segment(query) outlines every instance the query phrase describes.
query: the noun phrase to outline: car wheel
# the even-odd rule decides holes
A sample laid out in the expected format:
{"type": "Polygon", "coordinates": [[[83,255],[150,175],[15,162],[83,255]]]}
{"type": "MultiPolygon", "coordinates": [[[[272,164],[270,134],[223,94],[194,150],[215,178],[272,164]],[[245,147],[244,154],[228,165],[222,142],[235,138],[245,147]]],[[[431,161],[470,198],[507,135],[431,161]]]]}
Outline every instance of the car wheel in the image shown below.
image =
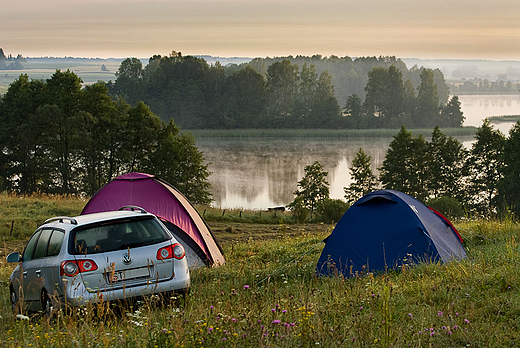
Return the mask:
{"type": "Polygon", "coordinates": [[[16,294],[13,288],[11,286],[10,288],[10,296],[11,308],[14,315],[20,314],[19,313],[20,309],[19,306],[19,302],[16,294]]]}
{"type": "Polygon", "coordinates": [[[52,321],[53,311],[54,310],[52,301],[46,291],[42,291],[41,302],[41,308],[43,317],[48,321],[52,321]]]}

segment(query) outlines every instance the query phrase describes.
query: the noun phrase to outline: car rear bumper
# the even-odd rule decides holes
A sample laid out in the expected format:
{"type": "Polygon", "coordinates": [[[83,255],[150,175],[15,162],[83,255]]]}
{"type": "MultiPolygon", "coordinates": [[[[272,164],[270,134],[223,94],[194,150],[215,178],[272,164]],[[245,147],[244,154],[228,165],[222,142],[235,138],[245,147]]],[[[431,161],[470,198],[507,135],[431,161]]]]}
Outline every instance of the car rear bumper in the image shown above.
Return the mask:
{"type": "Polygon", "coordinates": [[[181,279],[176,278],[159,282],[150,282],[144,285],[113,289],[109,288],[97,289],[86,288],[81,282],[75,286],[67,286],[65,293],[65,301],[68,305],[75,306],[81,306],[90,302],[95,303],[105,301],[121,301],[153,295],[170,294],[180,293],[178,294],[186,293],[190,287],[190,280],[189,275],[181,279]]]}

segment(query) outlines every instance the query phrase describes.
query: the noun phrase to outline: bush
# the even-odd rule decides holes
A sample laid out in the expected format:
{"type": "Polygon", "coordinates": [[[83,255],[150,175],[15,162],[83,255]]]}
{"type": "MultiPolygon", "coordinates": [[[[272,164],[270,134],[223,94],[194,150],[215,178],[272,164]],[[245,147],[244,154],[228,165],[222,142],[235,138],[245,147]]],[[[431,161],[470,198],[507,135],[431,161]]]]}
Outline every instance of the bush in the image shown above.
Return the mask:
{"type": "Polygon", "coordinates": [[[317,214],[317,219],[322,222],[329,223],[333,223],[338,222],[345,212],[349,207],[348,203],[342,200],[338,199],[330,199],[328,198],[318,203],[316,210],[317,214]]]}
{"type": "Polygon", "coordinates": [[[436,210],[447,217],[452,218],[458,218],[464,216],[464,210],[460,202],[456,198],[445,196],[441,196],[443,197],[434,198],[427,201],[426,204],[432,208],[436,210]]]}

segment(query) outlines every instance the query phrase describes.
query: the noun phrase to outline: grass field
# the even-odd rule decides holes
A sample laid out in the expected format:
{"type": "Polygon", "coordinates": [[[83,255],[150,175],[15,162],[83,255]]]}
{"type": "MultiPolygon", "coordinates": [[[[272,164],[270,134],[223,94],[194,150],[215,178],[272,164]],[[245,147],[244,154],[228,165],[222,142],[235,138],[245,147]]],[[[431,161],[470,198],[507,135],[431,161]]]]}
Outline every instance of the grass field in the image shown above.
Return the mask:
{"type": "Polygon", "coordinates": [[[94,83],[101,80],[106,82],[115,80],[115,73],[118,69],[122,59],[100,60],[102,59],[68,59],[64,58],[58,59],[33,59],[29,58],[23,64],[24,70],[0,70],[0,95],[4,94],[7,90],[10,84],[22,74],[26,74],[32,79],[41,79],[45,80],[51,77],[57,69],[64,71],[68,69],[76,73],[82,79],[84,83],[89,84],[94,83]],[[106,71],[101,70],[101,65],[105,65],[106,71]]]}
{"type": "MultiPolygon", "coordinates": [[[[60,314],[51,326],[39,317],[15,320],[10,310],[7,287],[12,265],[7,265],[3,256],[0,261],[0,346],[7,347],[312,347],[514,347],[520,338],[520,259],[517,241],[520,237],[520,226],[510,221],[475,220],[454,222],[465,240],[469,256],[467,260],[445,264],[423,264],[379,275],[370,274],[352,279],[315,277],[314,268],[323,247],[322,241],[330,232],[333,226],[317,224],[298,225],[242,223],[222,221],[209,223],[223,247],[227,262],[223,267],[192,271],[192,292],[184,299],[171,299],[159,305],[150,299],[125,309],[83,308],[68,316],[60,314]]],[[[36,209],[37,197],[23,198],[3,195],[0,204],[0,216],[5,217],[6,213],[31,217],[40,222],[39,210],[58,215],[70,214],[82,209],[81,200],[69,198],[44,199],[36,209]],[[34,209],[24,214],[24,209],[34,209]]],[[[0,244],[1,251],[22,246],[21,240],[11,239],[0,244]]],[[[5,239],[5,228],[1,227],[0,233],[5,239]]]]}

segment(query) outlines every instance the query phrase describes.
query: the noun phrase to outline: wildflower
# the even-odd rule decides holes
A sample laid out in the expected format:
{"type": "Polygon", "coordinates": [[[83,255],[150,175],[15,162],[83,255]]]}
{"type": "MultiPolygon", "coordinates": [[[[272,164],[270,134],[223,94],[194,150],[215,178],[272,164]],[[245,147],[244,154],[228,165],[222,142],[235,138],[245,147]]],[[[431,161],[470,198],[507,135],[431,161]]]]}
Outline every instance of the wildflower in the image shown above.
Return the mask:
{"type": "Polygon", "coordinates": [[[448,331],[448,335],[451,335],[452,333],[452,331],[448,331]]]}
{"type": "Polygon", "coordinates": [[[458,318],[459,314],[457,311],[455,314],[458,318]]]}
{"type": "Polygon", "coordinates": [[[214,307],[212,306],[208,307],[211,309],[209,310],[213,310],[214,307]]]}
{"type": "Polygon", "coordinates": [[[287,310],[282,310],[282,313],[287,313],[287,310]]]}
{"type": "Polygon", "coordinates": [[[244,288],[245,290],[249,289],[250,286],[248,285],[244,285],[244,288]]]}
{"type": "Polygon", "coordinates": [[[21,314],[17,314],[16,316],[18,319],[25,320],[29,320],[29,317],[21,314]]]}
{"type": "Polygon", "coordinates": [[[280,324],[281,322],[281,320],[276,320],[278,319],[274,320],[270,323],[273,324],[280,324]]]}
{"type": "Polygon", "coordinates": [[[437,315],[440,316],[444,315],[443,314],[443,312],[442,311],[438,311],[437,315]]]}
{"type": "Polygon", "coordinates": [[[464,322],[467,324],[471,323],[470,322],[468,319],[464,319],[464,322]]]}
{"type": "Polygon", "coordinates": [[[411,319],[413,317],[412,313],[408,313],[408,315],[411,319]]]}

